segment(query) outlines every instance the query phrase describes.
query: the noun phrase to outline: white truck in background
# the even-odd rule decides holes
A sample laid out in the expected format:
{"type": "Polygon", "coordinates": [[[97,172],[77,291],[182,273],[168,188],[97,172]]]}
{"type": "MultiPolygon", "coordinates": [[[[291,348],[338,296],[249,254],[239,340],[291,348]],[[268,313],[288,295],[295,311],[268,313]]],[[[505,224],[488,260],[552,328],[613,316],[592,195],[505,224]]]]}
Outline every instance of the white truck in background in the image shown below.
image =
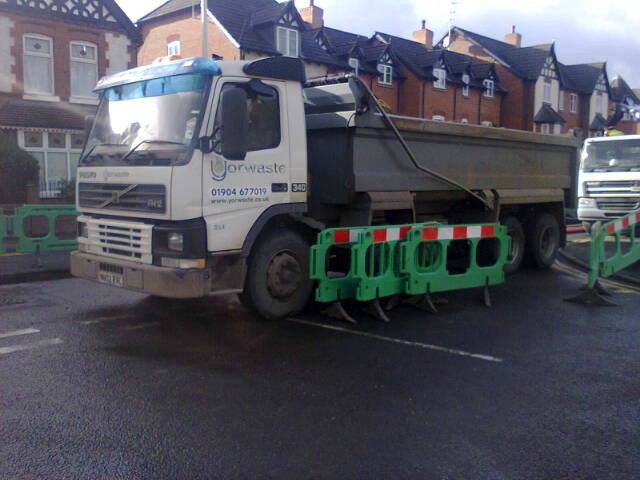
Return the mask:
{"type": "Polygon", "coordinates": [[[564,209],[572,206],[577,194],[578,146],[575,139],[526,132],[388,116],[363,82],[356,77],[307,83],[300,59],[277,57],[245,62],[218,62],[204,58],[184,59],[133,69],[99,81],[100,105],[89,129],[77,176],[78,250],[71,255],[71,274],[89,280],[167,298],[195,298],[215,294],[238,293],[244,305],[264,318],[280,318],[297,312],[311,300],[314,284],[309,277],[309,250],[322,228],[402,224],[432,221],[453,224],[503,222],[512,238],[508,269],[515,272],[525,260],[537,268],[549,268],[565,240],[564,209]]]}
{"type": "Polygon", "coordinates": [[[578,202],[578,218],[589,232],[594,223],[599,221],[604,223],[623,216],[631,212],[640,210],[640,135],[630,136],[598,137],[586,140],[582,152],[579,177],[578,202]]]}

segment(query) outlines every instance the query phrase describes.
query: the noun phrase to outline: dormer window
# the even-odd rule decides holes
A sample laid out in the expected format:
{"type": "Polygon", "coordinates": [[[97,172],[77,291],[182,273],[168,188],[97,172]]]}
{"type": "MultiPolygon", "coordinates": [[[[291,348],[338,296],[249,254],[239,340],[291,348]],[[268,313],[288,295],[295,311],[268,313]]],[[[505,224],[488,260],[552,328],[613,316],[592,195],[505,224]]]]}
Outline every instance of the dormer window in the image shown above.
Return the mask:
{"type": "Polygon", "coordinates": [[[434,67],[433,74],[436,79],[433,83],[434,88],[441,89],[446,89],[446,72],[444,69],[440,68],[435,68],[434,67]]]}
{"type": "Polygon", "coordinates": [[[299,57],[299,31],[292,29],[278,26],[276,29],[277,49],[282,55],[290,57],[299,57]]]}
{"type": "Polygon", "coordinates": [[[468,97],[469,95],[469,89],[470,77],[467,73],[462,75],[462,80],[463,84],[462,93],[464,97],[468,97]]]}
{"type": "Polygon", "coordinates": [[[484,96],[488,98],[494,98],[495,84],[494,80],[489,79],[485,79],[483,83],[484,87],[485,87],[484,96]]]}
{"type": "Polygon", "coordinates": [[[326,51],[328,51],[328,47],[324,39],[321,35],[320,35],[316,37],[316,42],[317,46],[326,51]]]}
{"type": "Polygon", "coordinates": [[[382,85],[386,85],[388,86],[392,85],[393,81],[393,66],[385,64],[379,64],[378,67],[379,72],[378,83],[382,85]]]}

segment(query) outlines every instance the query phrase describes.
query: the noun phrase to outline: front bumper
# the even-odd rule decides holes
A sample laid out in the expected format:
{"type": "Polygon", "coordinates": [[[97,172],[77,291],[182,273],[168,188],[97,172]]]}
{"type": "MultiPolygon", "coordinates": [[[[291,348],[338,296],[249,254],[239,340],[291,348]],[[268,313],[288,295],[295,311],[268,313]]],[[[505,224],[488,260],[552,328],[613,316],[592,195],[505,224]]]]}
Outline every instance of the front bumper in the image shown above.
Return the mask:
{"type": "Polygon", "coordinates": [[[71,253],[71,272],[73,276],[98,282],[99,273],[102,267],[107,270],[115,268],[122,273],[123,279],[122,288],[138,291],[161,297],[180,299],[198,298],[209,294],[212,290],[212,268],[185,270],[168,268],[113,259],[106,257],[76,251],[71,253]]]}
{"type": "MultiPolygon", "coordinates": [[[[604,211],[598,208],[588,208],[578,207],[577,212],[578,218],[580,221],[593,222],[600,221],[604,222],[615,219],[617,217],[613,216],[607,216],[604,211]]],[[[620,217],[625,214],[619,214],[620,217]]]]}

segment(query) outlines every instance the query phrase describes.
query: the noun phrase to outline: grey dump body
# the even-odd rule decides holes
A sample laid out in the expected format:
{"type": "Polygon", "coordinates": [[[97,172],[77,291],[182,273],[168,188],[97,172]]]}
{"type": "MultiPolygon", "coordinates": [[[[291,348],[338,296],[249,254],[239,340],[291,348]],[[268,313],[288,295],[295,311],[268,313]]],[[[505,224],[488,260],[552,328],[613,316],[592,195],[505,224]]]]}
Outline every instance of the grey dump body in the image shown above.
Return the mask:
{"type": "MultiPolygon", "coordinates": [[[[545,135],[513,130],[438,122],[412,118],[391,117],[420,164],[461,184],[474,191],[497,191],[503,203],[527,203],[564,202],[568,207],[574,202],[578,167],[578,140],[573,138],[545,135]]],[[[455,192],[455,188],[415,168],[395,135],[386,125],[382,116],[373,109],[361,114],[355,114],[355,99],[346,83],[305,89],[308,135],[308,155],[311,180],[310,184],[312,203],[343,205],[349,204],[357,194],[376,192],[410,192],[419,197],[421,191],[425,194],[455,192]]]]}

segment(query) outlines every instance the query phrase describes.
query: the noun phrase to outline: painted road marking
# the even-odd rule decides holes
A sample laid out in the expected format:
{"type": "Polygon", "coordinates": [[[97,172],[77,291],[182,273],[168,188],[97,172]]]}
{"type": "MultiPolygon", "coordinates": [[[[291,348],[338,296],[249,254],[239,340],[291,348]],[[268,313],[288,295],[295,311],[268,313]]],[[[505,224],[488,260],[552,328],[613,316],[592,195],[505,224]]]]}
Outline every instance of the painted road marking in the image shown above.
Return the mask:
{"type": "Polygon", "coordinates": [[[8,332],[4,333],[0,333],[0,339],[26,335],[38,333],[40,332],[39,330],[31,328],[27,329],[25,329],[8,332]]]}
{"type": "Polygon", "coordinates": [[[81,324],[86,326],[115,321],[120,320],[124,320],[129,318],[129,316],[124,315],[120,315],[118,316],[108,317],[104,317],[91,320],[85,321],[80,322],[81,324]]]}
{"type": "Polygon", "coordinates": [[[429,344],[390,337],[370,333],[341,327],[327,324],[321,324],[304,320],[291,318],[286,320],[293,323],[311,326],[348,334],[365,337],[377,340],[430,350],[466,357],[497,363],[502,363],[503,359],[487,355],[468,352],[461,350],[455,349],[429,344]]]}
{"type": "Polygon", "coordinates": [[[4,355],[13,353],[21,351],[29,350],[48,346],[59,345],[63,343],[63,339],[55,338],[54,339],[44,340],[37,342],[28,344],[16,345],[5,347],[0,347],[0,355],[4,355]]]}
{"type": "Polygon", "coordinates": [[[159,322],[146,322],[148,323],[144,323],[135,325],[130,325],[122,327],[122,330],[131,331],[135,331],[156,327],[161,325],[161,323],[159,322]]]}
{"type": "MultiPolygon", "coordinates": [[[[620,284],[616,282],[606,279],[599,279],[602,285],[610,288],[619,293],[640,295],[640,289],[629,285],[620,284]]],[[[587,274],[568,265],[557,262],[554,265],[554,269],[580,280],[586,282],[588,278],[587,274]]]]}

